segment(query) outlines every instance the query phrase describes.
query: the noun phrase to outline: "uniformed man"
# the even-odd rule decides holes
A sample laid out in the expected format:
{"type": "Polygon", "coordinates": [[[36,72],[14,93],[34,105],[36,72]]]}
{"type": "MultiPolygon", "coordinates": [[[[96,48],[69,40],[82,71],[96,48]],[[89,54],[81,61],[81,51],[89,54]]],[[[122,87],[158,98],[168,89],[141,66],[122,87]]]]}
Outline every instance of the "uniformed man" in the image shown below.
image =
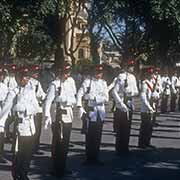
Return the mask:
{"type": "Polygon", "coordinates": [[[179,91],[180,86],[180,82],[177,75],[177,71],[175,70],[173,73],[172,77],[171,78],[171,99],[170,108],[171,112],[174,112],[176,109],[176,102],[179,91]]]}
{"type": "MultiPolygon", "coordinates": [[[[108,91],[111,98],[112,96],[112,90],[114,87],[118,78],[119,73],[121,68],[120,67],[116,67],[114,70],[114,77],[112,83],[111,82],[108,86],[108,91]]],[[[111,112],[114,112],[115,108],[115,102],[113,98],[112,102],[113,100],[112,105],[111,112]]]]}
{"type": "MultiPolygon", "coordinates": [[[[0,95],[0,112],[1,114],[2,107],[5,100],[9,91],[8,92],[8,88],[4,82],[3,83],[5,76],[5,72],[3,67],[1,65],[0,70],[0,90],[1,88],[0,95]]],[[[5,130],[4,123],[0,118],[0,163],[4,163],[6,162],[3,158],[4,141],[4,136],[5,130]]]]}
{"type": "Polygon", "coordinates": [[[163,89],[162,91],[161,81],[160,68],[156,67],[153,68],[153,73],[152,77],[150,81],[152,82],[153,86],[153,91],[157,91],[155,92],[159,94],[159,99],[156,99],[156,102],[154,102],[155,106],[155,111],[153,119],[153,126],[157,126],[159,125],[156,121],[157,118],[156,117],[158,113],[158,110],[159,102],[163,89]]]}
{"type": "MultiPolygon", "coordinates": [[[[93,69],[92,65],[85,65],[87,66],[83,66],[82,69],[82,79],[79,89],[84,81],[85,80],[89,79],[89,80],[91,79],[93,74],[92,71],[92,67],[93,69]]],[[[88,118],[87,113],[83,113],[82,115],[80,114],[81,117],[80,117],[82,121],[82,125],[81,134],[86,134],[87,130],[87,128],[88,118]]],[[[83,96],[82,103],[85,110],[85,111],[89,111],[87,110],[88,108],[88,94],[89,94],[87,91],[86,95],[83,96]]],[[[89,88],[88,91],[90,90],[89,88]]]]}
{"type": "Polygon", "coordinates": [[[41,66],[37,65],[34,65],[30,67],[31,73],[31,77],[28,84],[29,84],[31,88],[32,87],[36,96],[38,105],[39,105],[39,112],[36,114],[35,119],[35,123],[36,131],[35,138],[34,151],[37,152],[38,152],[40,140],[41,131],[42,123],[42,102],[45,98],[46,95],[42,88],[41,84],[38,79],[39,79],[39,74],[41,70],[41,66]]]}
{"type": "Polygon", "coordinates": [[[66,62],[58,78],[52,82],[48,90],[47,95],[45,102],[45,128],[47,128],[47,125],[52,123],[52,131],[53,135],[52,142],[52,152],[53,170],[52,175],[58,177],[62,177],[67,173],[71,173],[65,169],[66,167],[66,160],[70,138],[71,130],[72,126],[73,114],[72,108],[76,103],[76,88],[75,83],[73,79],[70,75],[71,75],[71,65],[67,63],[66,62]],[[54,122],[52,122],[51,114],[50,111],[52,103],[55,103],[56,108],[56,117],[54,122]]]}
{"type": "Polygon", "coordinates": [[[168,75],[168,71],[166,69],[164,73],[164,74],[161,79],[162,93],[161,108],[161,113],[166,113],[168,110],[168,101],[170,96],[171,90],[171,81],[168,75]]]}
{"type": "MultiPolygon", "coordinates": [[[[17,69],[18,68],[16,64],[7,64],[6,63],[5,68],[7,71],[6,78],[5,76],[4,82],[7,86],[10,92],[12,90],[18,86],[16,80],[15,76],[17,69]]],[[[6,136],[8,141],[11,141],[13,139],[14,135],[14,127],[13,127],[13,131],[11,133],[10,130],[10,126],[14,126],[13,125],[13,123],[12,123],[14,120],[11,112],[10,111],[8,118],[6,122],[5,129],[6,136]]]]}
{"type": "Polygon", "coordinates": [[[84,165],[92,164],[96,164],[100,165],[103,163],[99,161],[99,156],[98,158],[100,147],[101,138],[102,132],[103,124],[105,117],[105,103],[107,103],[109,99],[107,83],[106,82],[103,78],[103,66],[101,65],[96,65],[95,67],[95,71],[93,77],[85,79],[80,88],[77,95],[77,108],[78,106],[80,112],[80,116],[87,113],[87,117],[88,123],[87,123],[86,142],[86,160],[84,163],[84,165]],[[82,98],[86,95],[85,99],[87,100],[87,104],[86,108],[84,108],[82,102],[82,98]]]}
{"type": "MultiPolygon", "coordinates": [[[[178,97],[178,111],[180,111],[180,87],[179,89],[178,92],[179,90],[178,97]]],[[[178,71],[178,83],[179,81],[178,85],[180,82],[180,75],[178,71]]]]}
{"type": "Polygon", "coordinates": [[[5,68],[7,69],[8,73],[9,74],[5,77],[4,82],[7,86],[9,89],[10,90],[11,90],[17,87],[17,83],[15,78],[15,74],[17,70],[17,65],[15,64],[8,64],[10,65],[6,65],[5,68]]]}
{"type": "Polygon", "coordinates": [[[160,96],[162,92],[161,80],[160,69],[161,68],[155,67],[153,70],[153,75],[151,80],[154,85],[154,89],[155,88],[158,93],[159,91],[160,96]]]}
{"type": "Polygon", "coordinates": [[[116,103],[116,109],[114,113],[114,130],[116,134],[116,141],[115,148],[117,153],[127,153],[129,150],[129,146],[128,148],[129,143],[130,131],[132,118],[132,114],[134,109],[133,97],[137,96],[138,95],[138,91],[136,79],[134,75],[133,76],[134,66],[134,60],[130,59],[127,63],[127,67],[128,68],[124,67],[125,69],[121,71],[116,82],[116,84],[112,92],[113,94],[114,99],[116,103]]]}
{"type": "Polygon", "coordinates": [[[152,78],[153,72],[153,68],[151,67],[147,68],[145,68],[142,70],[142,74],[141,97],[141,124],[140,128],[139,139],[138,143],[139,147],[144,149],[145,148],[152,147],[150,142],[152,134],[153,126],[153,114],[155,111],[155,103],[158,98],[159,98],[159,94],[154,90],[154,86],[151,80],[152,78]]]}
{"type": "Polygon", "coordinates": [[[33,143],[35,131],[34,119],[34,115],[37,113],[36,98],[32,89],[27,86],[29,79],[28,70],[26,67],[22,67],[17,71],[19,71],[16,76],[16,79],[18,83],[18,87],[10,91],[4,103],[2,110],[0,114],[0,120],[5,122],[12,108],[13,114],[14,117],[15,115],[16,133],[16,137],[13,161],[12,175],[14,179],[15,180],[27,180],[29,179],[27,175],[29,170],[29,167],[32,155],[33,143]]]}

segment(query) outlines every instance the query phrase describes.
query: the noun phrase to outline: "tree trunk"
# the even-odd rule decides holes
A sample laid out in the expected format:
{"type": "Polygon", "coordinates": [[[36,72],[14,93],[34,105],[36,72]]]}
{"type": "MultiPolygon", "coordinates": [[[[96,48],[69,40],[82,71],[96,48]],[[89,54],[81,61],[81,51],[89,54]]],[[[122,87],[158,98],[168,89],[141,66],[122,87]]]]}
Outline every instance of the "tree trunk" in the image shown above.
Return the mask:
{"type": "Polygon", "coordinates": [[[92,60],[95,64],[101,63],[100,62],[100,57],[99,59],[98,49],[97,51],[98,47],[98,44],[95,37],[94,36],[92,28],[90,30],[90,49],[92,60]]]}
{"type": "Polygon", "coordinates": [[[65,58],[64,55],[64,40],[65,36],[64,38],[65,30],[65,18],[61,18],[57,17],[57,26],[56,24],[57,28],[56,26],[57,30],[57,38],[56,43],[55,58],[55,67],[57,68],[61,68],[63,66],[65,58]]]}

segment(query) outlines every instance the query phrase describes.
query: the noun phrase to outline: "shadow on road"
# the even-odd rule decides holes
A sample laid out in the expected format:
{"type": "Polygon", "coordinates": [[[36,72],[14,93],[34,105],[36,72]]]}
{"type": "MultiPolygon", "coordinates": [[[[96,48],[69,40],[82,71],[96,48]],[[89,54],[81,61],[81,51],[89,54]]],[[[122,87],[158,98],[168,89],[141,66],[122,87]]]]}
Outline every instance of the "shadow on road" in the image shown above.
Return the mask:
{"type": "MultiPolygon", "coordinates": [[[[78,180],[112,180],[110,179],[117,180],[121,179],[126,180],[170,180],[168,179],[174,180],[178,180],[180,177],[180,149],[168,148],[159,148],[151,150],[143,150],[136,148],[131,148],[130,154],[126,154],[116,155],[115,151],[109,150],[101,150],[100,155],[100,159],[104,162],[104,166],[83,166],[82,163],[85,158],[84,150],[82,148],[83,143],[77,142],[73,142],[74,146],[70,149],[67,166],[74,172],[72,176],[63,178],[69,180],[73,179],[78,180]],[[80,146],[78,149],[77,145],[80,146]]],[[[51,160],[49,156],[39,156],[34,158],[34,165],[32,169],[30,174],[37,174],[38,179],[47,180],[57,180],[51,177],[49,173],[51,170],[51,160]]]]}

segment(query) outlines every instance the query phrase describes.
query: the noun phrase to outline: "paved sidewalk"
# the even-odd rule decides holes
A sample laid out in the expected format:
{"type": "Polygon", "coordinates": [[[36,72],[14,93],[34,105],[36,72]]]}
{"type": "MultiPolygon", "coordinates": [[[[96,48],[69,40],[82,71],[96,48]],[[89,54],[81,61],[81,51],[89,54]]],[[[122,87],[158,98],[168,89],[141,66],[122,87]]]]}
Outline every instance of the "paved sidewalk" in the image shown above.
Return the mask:
{"type": "MultiPolygon", "coordinates": [[[[112,113],[108,112],[104,126],[101,149],[101,159],[104,161],[105,165],[101,167],[97,166],[92,167],[90,166],[81,166],[84,159],[84,136],[80,134],[81,121],[76,117],[73,123],[73,128],[71,138],[72,145],[70,148],[68,159],[68,167],[74,172],[73,176],[62,178],[69,180],[118,180],[120,179],[125,180],[174,180],[180,179],[180,122],[180,113],[172,113],[160,115],[157,120],[160,125],[154,129],[152,142],[157,148],[153,150],[141,150],[137,148],[137,137],[139,133],[140,117],[139,111],[133,115],[133,121],[131,133],[130,146],[131,152],[125,156],[117,156],[114,151],[114,136],[112,130],[112,113]]],[[[51,134],[50,130],[43,130],[41,138],[41,143],[40,150],[43,154],[34,155],[29,176],[31,180],[57,180],[49,175],[51,169],[51,165],[50,152],[51,148],[50,144],[51,138],[51,134]]],[[[0,180],[12,180],[10,171],[11,167],[11,157],[10,146],[8,143],[5,147],[5,156],[8,161],[6,164],[0,164],[0,180]]]]}

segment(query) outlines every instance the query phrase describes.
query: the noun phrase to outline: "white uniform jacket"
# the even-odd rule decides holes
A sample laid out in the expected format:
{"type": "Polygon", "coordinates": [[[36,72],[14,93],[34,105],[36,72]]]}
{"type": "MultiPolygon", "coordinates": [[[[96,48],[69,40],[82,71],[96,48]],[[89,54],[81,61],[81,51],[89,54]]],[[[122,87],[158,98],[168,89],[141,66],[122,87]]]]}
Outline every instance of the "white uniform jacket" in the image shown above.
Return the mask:
{"type": "Polygon", "coordinates": [[[10,90],[12,90],[18,86],[16,81],[15,76],[6,76],[4,80],[4,82],[7,86],[9,89],[10,90]]]}
{"type": "MultiPolygon", "coordinates": [[[[116,82],[116,84],[114,88],[113,89],[112,94],[115,101],[116,105],[117,108],[123,110],[121,111],[126,112],[128,111],[127,104],[124,103],[124,98],[125,96],[129,98],[131,98],[138,95],[139,92],[138,91],[137,82],[135,76],[133,74],[126,72],[122,72],[124,73],[120,73],[116,82]],[[127,79],[127,85],[125,88],[125,82],[127,79]]],[[[131,101],[127,102],[128,104],[128,106],[134,107],[133,102],[133,98],[131,101]]]]}
{"type": "Polygon", "coordinates": [[[171,91],[173,94],[177,94],[180,87],[180,82],[177,76],[172,76],[171,81],[171,91]]]}
{"type": "Polygon", "coordinates": [[[149,80],[145,79],[147,80],[142,81],[141,97],[141,112],[147,113],[149,112],[153,112],[155,107],[152,106],[155,104],[151,104],[151,100],[154,99],[159,99],[159,95],[158,92],[157,94],[155,90],[153,93],[153,83],[149,80]]]}
{"type": "Polygon", "coordinates": [[[43,100],[44,98],[45,100],[46,95],[42,88],[41,83],[37,80],[33,78],[30,78],[29,83],[32,87],[36,94],[37,99],[43,100]]]}
{"type": "MultiPolygon", "coordinates": [[[[3,105],[9,91],[8,87],[2,82],[0,82],[0,113],[1,113],[3,105]]],[[[0,133],[3,132],[4,132],[4,123],[0,118],[0,133]]]]}
{"type": "Polygon", "coordinates": [[[162,85],[161,82],[161,76],[159,75],[154,75],[152,79],[151,80],[151,81],[155,87],[154,86],[155,92],[156,90],[159,94],[160,95],[163,91],[162,85]]]}
{"type": "Polygon", "coordinates": [[[161,83],[163,94],[168,95],[170,95],[171,91],[171,81],[169,77],[167,76],[163,76],[161,79],[161,83]]]}
{"type": "Polygon", "coordinates": [[[98,113],[99,113],[100,118],[103,122],[105,118],[105,103],[107,103],[109,99],[108,89],[106,81],[102,79],[97,79],[92,77],[84,80],[78,92],[77,97],[77,106],[83,107],[82,106],[82,100],[83,96],[87,96],[85,98],[88,102],[88,107],[91,107],[92,111],[89,112],[89,115],[90,121],[96,122],[98,113]],[[89,88],[89,93],[87,93],[87,92],[89,88]]]}
{"type": "Polygon", "coordinates": [[[33,78],[30,78],[29,83],[28,81],[28,86],[33,89],[34,92],[37,99],[37,102],[36,102],[39,107],[38,110],[39,108],[39,113],[43,112],[42,111],[42,107],[40,106],[41,102],[41,101],[45,99],[46,95],[42,88],[41,83],[37,80],[33,78]]]}
{"type": "Polygon", "coordinates": [[[50,85],[48,89],[47,95],[45,100],[44,115],[44,116],[49,118],[50,120],[51,118],[51,107],[53,102],[54,108],[53,117],[56,112],[56,107],[57,103],[60,103],[60,107],[61,109],[65,109],[67,112],[67,114],[62,114],[62,121],[66,123],[71,122],[72,122],[73,118],[73,113],[72,108],[76,103],[76,93],[77,93],[74,79],[71,76],[64,81],[59,80],[61,79],[54,80],[50,85]],[[61,91],[60,93],[58,92],[61,91]]]}
{"type": "Polygon", "coordinates": [[[113,81],[108,87],[108,92],[110,92],[114,87],[118,78],[119,77],[115,77],[113,80],[113,81]]]}
{"type": "Polygon", "coordinates": [[[20,136],[31,136],[35,134],[34,117],[34,116],[37,112],[37,108],[36,103],[35,104],[36,99],[35,95],[32,89],[27,86],[25,87],[19,87],[14,89],[9,92],[3,106],[2,110],[0,114],[0,119],[3,123],[2,122],[3,126],[4,126],[9,113],[11,110],[12,109],[14,115],[16,115],[19,120],[17,129],[20,136]]]}

